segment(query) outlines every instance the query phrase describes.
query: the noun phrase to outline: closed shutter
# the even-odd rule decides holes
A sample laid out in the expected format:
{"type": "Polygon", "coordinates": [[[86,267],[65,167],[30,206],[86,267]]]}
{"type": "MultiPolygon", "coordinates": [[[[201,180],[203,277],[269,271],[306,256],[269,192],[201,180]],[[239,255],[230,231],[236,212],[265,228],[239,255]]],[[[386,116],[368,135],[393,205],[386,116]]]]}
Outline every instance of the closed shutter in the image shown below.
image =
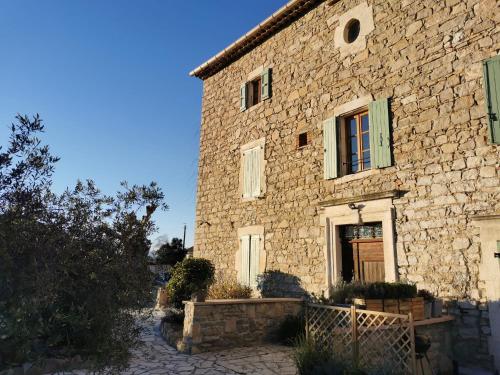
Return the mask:
{"type": "Polygon", "coordinates": [[[271,69],[267,68],[269,69],[265,69],[261,76],[261,99],[263,100],[267,99],[271,97],[271,69]]]}
{"type": "Polygon", "coordinates": [[[249,274],[250,285],[253,289],[257,287],[257,277],[259,274],[259,260],[261,241],[261,237],[257,235],[252,235],[250,238],[250,276],[249,274]]]}
{"type": "Polygon", "coordinates": [[[247,87],[246,83],[242,85],[240,89],[240,109],[241,111],[245,111],[247,108],[247,87]]]}
{"type": "Polygon", "coordinates": [[[336,118],[334,117],[327,120],[323,122],[323,131],[324,153],[324,175],[325,179],[330,179],[338,177],[338,166],[337,145],[336,122],[336,118]]]}
{"type": "Polygon", "coordinates": [[[252,154],[252,150],[248,150],[243,153],[243,198],[248,198],[252,196],[252,168],[253,161],[252,154]]]}
{"type": "Polygon", "coordinates": [[[485,92],[487,116],[488,128],[488,134],[489,142],[495,144],[500,144],[500,56],[495,57],[487,60],[483,63],[484,79],[485,92]]]}
{"type": "Polygon", "coordinates": [[[387,98],[379,100],[369,103],[369,106],[370,157],[372,168],[379,168],[391,166],[390,124],[389,121],[389,102],[387,98]]]}
{"type": "Polygon", "coordinates": [[[240,245],[241,252],[240,275],[240,283],[244,285],[249,285],[250,267],[250,236],[246,235],[240,237],[241,244],[240,245]]]}
{"type": "Polygon", "coordinates": [[[262,151],[260,147],[255,147],[257,148],[252,149],[251,153],[252,157],[252,175],[251,180],[252,190],[252,197],[256,197],[260,196],[261,190],[260,186],[261,166],[261,151],[262,151]]]}

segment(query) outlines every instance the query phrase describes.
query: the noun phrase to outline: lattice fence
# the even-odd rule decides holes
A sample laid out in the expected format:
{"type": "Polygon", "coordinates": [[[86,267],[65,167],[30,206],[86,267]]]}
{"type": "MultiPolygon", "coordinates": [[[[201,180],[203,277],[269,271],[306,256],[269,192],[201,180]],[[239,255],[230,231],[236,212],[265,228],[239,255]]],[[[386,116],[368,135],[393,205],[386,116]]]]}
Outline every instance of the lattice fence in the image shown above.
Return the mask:
{"type": "Polygon", "coordinates": [[[416,374],[414,334],[413,320],[411,314],[404,315],[357,309],[353,307],[343,307],[308,304],[306,312],[306,324],[307,334],[320,346],[329,349],[336,358],[340,358],[358,363],[364,368],[373,369],[374,372],[392,374],[396,373],[405,374],[416,374]]]}

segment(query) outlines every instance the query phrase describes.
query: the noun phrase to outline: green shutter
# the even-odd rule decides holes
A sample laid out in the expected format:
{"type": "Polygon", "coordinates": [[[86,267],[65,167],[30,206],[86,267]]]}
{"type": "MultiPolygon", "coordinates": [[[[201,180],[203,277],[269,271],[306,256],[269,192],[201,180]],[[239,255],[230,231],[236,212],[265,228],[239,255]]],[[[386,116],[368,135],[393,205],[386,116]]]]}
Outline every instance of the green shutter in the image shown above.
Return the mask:
{"type": "Polygon", "coordinates": [[[483,63],[485,93],[487,115],[489,143],[500,144],[500,56],[497,56],[487,60],[483,63]]]}
{"type": "Polygon", "coordinates": [[[240,109],[241,111],[245,111],[247,108],[247,87],[246,83],[242,85],[240,89],[240,109]]]}
{"type": "Polygon", "coordinates": [[[336,118],[334,117],[327,120],[323,122],[323,131],[324,153],[324,175],[325,179],[330,179],[338,177],[337,135],[336,126],[336,118]]]}
{"type": "Polygon", "coordinates": [[[390,124],[389,115],[389,102],[387,98],[369,103],[369,121],[370,143],[370,158],[372,168],[379,168],[391,166],[390,124]]]}
{"type": "Polygon", "coordinates": [[[271,97],[271,69],[267,68],[268,69],[265,69],[261,76],[261,95],[262,101],[271,97]]]}

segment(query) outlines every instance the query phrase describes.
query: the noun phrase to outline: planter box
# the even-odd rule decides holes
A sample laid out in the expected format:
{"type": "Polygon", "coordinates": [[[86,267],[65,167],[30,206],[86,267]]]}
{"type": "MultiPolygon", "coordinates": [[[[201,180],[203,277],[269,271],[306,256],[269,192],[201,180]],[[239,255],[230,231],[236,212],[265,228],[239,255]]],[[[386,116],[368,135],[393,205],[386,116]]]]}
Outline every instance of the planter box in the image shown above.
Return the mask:
{"type": "Polygon", "coordinates": [[[358,298],[353,300],[353,303],[358,306],[362,306],[368,310],[407,315],[411,312],[414,320],[422,320],[425,318],[424,309],[424,300],[421,296],[416,298],[404,299],[362,299],[358,298]]]}

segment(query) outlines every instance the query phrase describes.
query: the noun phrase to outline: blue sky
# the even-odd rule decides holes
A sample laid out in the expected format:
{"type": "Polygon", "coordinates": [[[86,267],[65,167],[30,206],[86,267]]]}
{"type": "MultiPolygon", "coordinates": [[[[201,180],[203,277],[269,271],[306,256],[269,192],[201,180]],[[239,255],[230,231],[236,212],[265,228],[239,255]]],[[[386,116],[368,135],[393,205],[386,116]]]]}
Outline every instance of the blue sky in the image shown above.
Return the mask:
{"type": "Polygon", "coordinates": [[[60,192],[80,179],[92,178],[105,193],[114,193],[122,180],[140,184],[156,180],[164,190],[170,210],[156,216],[161,231],[154,236],[181,236],[183,223],[187,224],[187,244],[192,245],[193,237],[202,82],[187,75],[191,70],[224,48],[286,3],[286,0],[257,0],[250,2],[226,0],[0,0],[0,145],[8,137],[8,127],[17,113],[30,114],[40,113],[46,124],[45,142],[49,143],[54,154],[61,157],[56,170],[54,189],[60,192]]]}

